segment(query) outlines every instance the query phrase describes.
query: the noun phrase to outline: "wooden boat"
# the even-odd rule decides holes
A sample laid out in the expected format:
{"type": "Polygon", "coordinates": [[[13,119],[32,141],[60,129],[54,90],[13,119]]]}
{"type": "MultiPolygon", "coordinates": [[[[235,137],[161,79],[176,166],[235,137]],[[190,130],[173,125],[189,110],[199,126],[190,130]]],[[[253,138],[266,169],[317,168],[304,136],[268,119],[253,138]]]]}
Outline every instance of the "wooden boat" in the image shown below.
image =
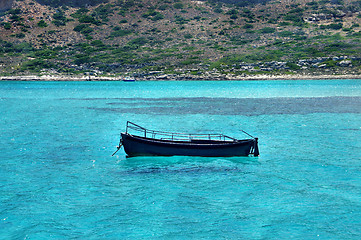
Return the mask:
{"type": "Polygon", "coordinates": [[[248,134],[253,139],[244,139],[240,140],[221,134],[189,134],[175,133],[151,130],[147,129],[128,121],[126,127],[126,131],[121,134],[120,142],[117,151],[123,146],[128,157],[139,156],[172,156],[176,155],[185,156],[223,157],[240,156],[247,156],[251,154],[255,156],[259,156],[258,143],[258,138],[255,138],[248,134]],[[131,134],[130,131],[134,131],[138,134],[131,134]]]}

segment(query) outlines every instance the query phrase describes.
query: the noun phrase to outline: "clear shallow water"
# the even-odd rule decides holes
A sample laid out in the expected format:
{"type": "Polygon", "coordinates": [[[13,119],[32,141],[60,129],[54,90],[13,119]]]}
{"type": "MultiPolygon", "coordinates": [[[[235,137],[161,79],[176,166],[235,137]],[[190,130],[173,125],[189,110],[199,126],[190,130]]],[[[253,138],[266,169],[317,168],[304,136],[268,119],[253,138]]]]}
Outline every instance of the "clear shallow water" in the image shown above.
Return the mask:
{"type": "Polygon", "coordinates": [[[361,235],[361,139],[361,80],[319,81],[168,82],[0,82],[0,239],[247,239],[358,239],[361,235]],[[127,119],[153,129],[183,132],[220,132],[236,137],[245,137],[239,130],[243,129],[260,138],[260,157],[207,158],[195,157],[147,157],[126,159],[123,151],[111,158],[119,139],[119,132],[124,130],[127,119]]]}

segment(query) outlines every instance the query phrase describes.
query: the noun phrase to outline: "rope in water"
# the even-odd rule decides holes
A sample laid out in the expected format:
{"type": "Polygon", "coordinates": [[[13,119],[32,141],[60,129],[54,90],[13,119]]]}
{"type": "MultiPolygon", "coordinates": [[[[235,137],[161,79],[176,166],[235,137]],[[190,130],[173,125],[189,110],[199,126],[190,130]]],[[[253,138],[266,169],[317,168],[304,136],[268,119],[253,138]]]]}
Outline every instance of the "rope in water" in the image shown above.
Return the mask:
{"type": "Polygon", "coordinates": [[[117,149],[112,155],[113,156],[119,151],[122,145],[122,139],[120,139],[119,146],[118,144],[117,149]]]}

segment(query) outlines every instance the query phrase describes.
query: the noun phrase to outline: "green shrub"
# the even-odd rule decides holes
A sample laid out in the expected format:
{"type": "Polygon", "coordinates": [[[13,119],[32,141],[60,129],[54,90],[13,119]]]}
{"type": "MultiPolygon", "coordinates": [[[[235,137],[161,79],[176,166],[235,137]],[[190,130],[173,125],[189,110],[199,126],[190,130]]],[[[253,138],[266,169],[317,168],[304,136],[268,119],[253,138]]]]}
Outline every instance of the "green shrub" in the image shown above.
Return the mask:
{"type": "Polygon", "coordinates": [[[151,17],[152,22],[153,21],[157,21],[163,19],[164,19],[164,17],[161,13],[157,13],[155,16],[151,17]]]}
{"type": "Polygon", "coordinates": [[[252,29],[254,26],[251,24],[246,24],[242,27],[245,29],[252,29]]]}
{"type": "Polygon", "coordinates": [[[63,11],[59,11],[56,13],[54,13],[53,17],[56,21],[57,20],[65,22],[66,20],[66,19],[65,15],[63,11]]]}
{"type": "Polygon", "coordinates": [[[289,31],[283,31],[279,33],[278,33],[280,37],[292,37],[294,35],[293,32],[289,31]]]}
{"type": "Polygon", "coordinates": [[[127,45],[131,47],[133,46],[137,48],[148,43],[148,40],[144,37],[139,37],[141,38],[136,38],[128,42],[127,45]]]}
{"type": "Polygon", "coordinates": [[[239,18],[238,17],[236,14],[234,14],[229,17],[234,20],[239,18]]]}
{"type": "Polygon", "coordinates": [[[160,5],[158,8],[158,9],[163,11],[167,9],[168,7],[168,5],[160,5]]]}
{"type": "Polygon", "coordinates": [[[13,45],[13,47],[14,51],[17,52],[26,53],[34,51],[34,48],[31,46],[32,45],[26,42],[23,42],[15,45],[13,45]]]}
{"type": "Polygon", "coordinates": [[[296,64],[291,62],[287,62],[286,65],[288,67],[292,70],[299,70],[300,68],[301,67],[296,64]]]}
{"type": "Polygon", "coordinates": [[[0,53],[4,53],[13,52],[14,50],[14,44],[6,41],[4,41],[0,39],[0,53]]]}
{"type": "Polygon", "coordinates": [[[122,37],[130,34],[133,32],[130,30],[126,30],[122,29],[119,27],[114,27],[113,30],[113,32],[111,32],[110,37],[122,37]]]}
{"type": "Polygon", "coordinates": [[[93,16],[85,15],[81,15],[83,16],[80,16],[78,20],[79,20],[80,23],[86,23],[95,24],[99,24],[99,20],[98,22],[93,16]]]}
{"type": "Polygon", "coordinates": [[[77,25],[76,28],[75,26],[73,30],[77,32],[80,32],[87,27],[89,26],[85,24],[79,24],[81,25],[77,25]]]}
{"type": "Polygon", "coordinates": [[[185,39],[189,39],[193,38],[193,35],[189,33],[185,34],[184,33],[184,37],[185,39]]]}
{"type": "Polygon", "coordinates": [[[53,15],[53,19],[55,20],[52,21],[54,25],[58,26],[57,27],[61,26],[65,26],[67,21],[68,21],[65,16],[65,13],[63,11],[59,11],[57,12],[53,15]]]}
{"type": "Polygon", "coordinates": [[[217,34],[220,35],[225,35],[226,33],[225,29],[223,29],[217,34]]]}
{"type": "Polygon", "coordinates": [[[324,47],[324,51],[329,52],[336,52],[341,51],[345,49],[349,49],[354,47],[354,45],[349,43],[341,42],[335,42],[333,43],[332,43],[324,47]]]}
{"type": "Polygon", "coordinates": [[[94,31],[88,24],[81,24],[77,26],[72,30],[79,32],[83,34],[88,34],[94,31]]]}
{"type": "Polygon", "coordinates": [[[304,51],[308,58],[309,57],[322,57],[324,56],[324,52],[314,47],[307,47],[309,48],[305,48],[304,51]]]}
{"type": "Polygon", "coordinates": [[[238,13],[239,12],[235,9],[234,9],[227,11],[226,14],[229,15],[237,15],[238,13]]]}
{"type": "Polygon", "coordinates": [[[8,22],[4,22],[3,25],[4,29],[8,29],[7,30],[11,29],[11,24],[8,22]]]}
{"type": "Polygon", "coordinates": [[[117,5],[124,9],[128,9],[134,6],[136,6],[136,2],[137,4],[138,2],[133,0],[129,0],[127,1],[117,1],[117,5]]]}
{"type": "Polygon", "coordinates": [[[14,14],[10,16],[9,19],[13,22],[19,22],[23,20],[23,18],[16,14],[14,14]]]}
{"type": "Polygon", "coordinates": [[[36,70],[38,71],[42,69],[47,69],[55,67],[54,64],[50,63],[50,62],[39,59],[34,59],[36,60],[31,60],[26,62],[22,64],[21,69],[22,70],[32,70],[32,71],[36,70]]]}
{"type": "Polygon", "coordinates": [[[336,30],[342,29],[343,25],[342,23],[333,23],[325,26],[327,27],[325,28],[336,30]]]}
{"type": "Polygon", "coordinates": [[[75,58],[74,63],[78,65],[85,64],[85,63],[89,63],[91,60],[89,56],[87,55],[81,54],[79,54],[75,56],[75,58]]]}
{"type": "Polygon", "coordinates": [[[70,15],[75,18],[79,18],[85,14],[85,13],[89,12],[89,10],[85,8],[81,8],[79,9],[74,13],[70,15]]]}
{"type": "Polygon", "coordinates": [[[280,39],[276,39],[273,43],[274,46],[275,44],[275,46],[285,43],[280,39]]]}
{"type": "Polygon", "coordinates": [[[283,21],[278,24],[280,26],[289,26],[293,23],[283,21]]]}
{"type": "Polygon", "coordinates": [[[291,12],[289,13],[283,17],[284,20],[293,22],[295,25],[300,26],[304,24],[303,16],[302,12],[298,12],[294,13],[295,12],[291,12]]]}
{"type": "Polygon", "coordinates": [[[148,11],[143,14],[142,15],[143,18],[147,18],[153,16],[155,16],[157,13],[158,12],[153,9],[149,9],[148,11]]]}
{"type": "Polygon", "coordinates": [[[243,45],[251,43],[253,40],[249,39],[243,39],[239,37],[233,37],[230,39],[232,42],[232,44],[239,45],[243,45]]]}
{"type": "Polygon", "coordinates": [[[6,13],[10,14],[10,15],[9,19],[13,22],[20,22],[24,19],[17,14],[21,14],[22,13],[21,9],[17,8],[15,9],[11,9],[6,13]]]}
{"type": "Polygon", "coordinates": [[[19,33],[14,35],[16,36],[14,37],[19,38],[25,38],[25,34],[23,33],[19,33]]]}
{"type": "Polygon", "coordinates": [[[336,67],[336,64],[337,62],[331,59],[328,60],[322,63],[325,64],[326,64],[326,66],[330,68],[335,67],[336,67]]]}
{"type": "Polygon", "coordinates": [[[110,7],[113,5],[107,4],[105,5],[101,5],[95,9],[93,13],[92,14],[94,17],[102,19],[104,21],[108,21],[108,16],[113,14],[113,9],[110,7]]]}
{"type": "Polygon", "coordinates": [[[294,9],[293,9],[288,12],[288,14],[295,14],[302,15],[304,11],[304,9],[299,7],[298,7],[294,9]]]}
{"type": "Polygon", "coordinates": [[[176,15],[175,18],[175,23],[181,25],[185,24],[191,20],[186,19],[181,16],[176,15]]]}
{"type": "Polygon", "coordinates": [[[14,15],[21,14],[22,13],[21,9],[17,8],[15,9],[10,9],[8,12],[8,14],[14,15]]]}
{"type": "Polygon", "coordinates": [[[216,13],[222,13],[223,11],[220,7],[219,8],[215,8],[214,11],[216,13]]]}
{"type": "Polygon", "coordinates": [[[125,16],[127,12],[127,11],[123,9],[119,11],[118,14],[124,17],[125,17],[125,16]]]}
{"type": "Polygon", "coordinates": [[[180,62],[181,65],[185,65],[185,66],[187,65],[198,64],[200,61],[197,59],[190,58],[188,59],[187,59],[183,61],[180,62]]]}
{"type": "Polygon", "coordinates": [[[33,53],[33,57],[34,56],[38,58],[45,59],[55,58],[57,55],[57,51],[56,51],[49,49],[41,49],[36,51],[33,53]]]}
{"type": "Polygon", "coordinates": [[[242,16],[246,18],[251,19],[255,18],[254,12],[253,14],[252,11],[249,9],[245,8],[243,11],[242,16]]]}
{"type": "Polygon", "coordinates": [[[161,13],[154,10],[155,9],[151,9],[149,10],[145,13],[142,16],[142,17],[150,19],[154,21],[157,21],[161,19],[164,19],[164,17],[161,13]]]}
{"type": "Polygon", "coordinates": [[[266,34],[269,33],[273,33],[277,30],[274,28],[270,27],[266,27],[264,28],[263,28],[259,30],[261,34],[262,33],[266,34]]]}
{"type": "Polygon", "coordinates": [[[184,7],[185,6],[181,3],[176,3],[172,6],[176,9],[183,9],[184,7]]]}
{"type": "Polygon", "coordinates": [[[319,3],[317,1],[314,1],[306,3],[306,5],[313,6],[318,6],[319,3]]]}
{"type": "Polygon", "coordinates": [[[106,45],[100,40],[95,40],[91,42],[91,45],[95,47],[103,47],[106,45]]]}
{"type": "Polygon", "coordinates": [[[276,24],[278,20],[274,18],[272,18],[267,21],[267,22],[272,24],[276,24]]]}
{"type": "Polygon", "coordinates": [[[48,26],[48,25],[44,20],[40,20],[37,24],[38,27],[44,28],[48,26]]]}

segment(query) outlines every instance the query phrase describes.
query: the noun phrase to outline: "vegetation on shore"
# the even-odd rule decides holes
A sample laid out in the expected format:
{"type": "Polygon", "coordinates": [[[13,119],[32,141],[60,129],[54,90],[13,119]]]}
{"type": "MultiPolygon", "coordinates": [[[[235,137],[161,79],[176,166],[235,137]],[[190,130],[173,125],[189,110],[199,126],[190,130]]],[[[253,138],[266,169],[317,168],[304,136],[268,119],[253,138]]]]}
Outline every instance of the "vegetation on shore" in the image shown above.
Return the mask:
{"type": "Polygon", "coordinates": [[[160,0],[156,1],[122,0],[97,1],[17,0],[13,8],[0,14],[0,75],[53,74],[130,75],[146,77],[158,77],[182,75],[215,77],[224,75],[245,76],[263,74],[275,75],[294,74],[360,74],[361,66],[361,0],[301,0],[289,1],[283,0],[253,1],[209,0],[200,1],[182,0],[160,0]]]}

